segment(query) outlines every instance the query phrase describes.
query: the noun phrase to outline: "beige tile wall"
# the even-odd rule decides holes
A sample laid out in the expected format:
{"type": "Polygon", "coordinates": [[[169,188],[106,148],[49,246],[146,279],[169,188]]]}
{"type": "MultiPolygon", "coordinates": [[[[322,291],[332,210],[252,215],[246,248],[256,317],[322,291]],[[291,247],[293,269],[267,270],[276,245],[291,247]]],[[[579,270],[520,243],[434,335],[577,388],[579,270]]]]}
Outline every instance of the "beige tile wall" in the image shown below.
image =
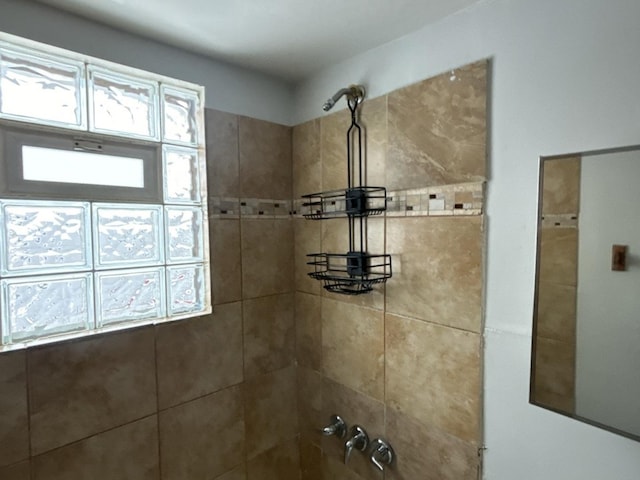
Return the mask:
{"type": "MultiPolygon", "coordinates": [[[[385,476],[396,479],[475,479],[481,436],[481,397],[482,253],[484,238],[482,217],[465,212],[454,219],[407,215],[371,219],[368,230],[369,250],[394,254],[394,278],[368,296],[346,297],[327,293],[306,276],[305,254],[339,247],[344,229],[339,222],[313,222],[289,215],[292,196],[345,186],[344,132],[349,119],[344,110],[292,128],[221,112],[206,110],[214,313],[209,316],[0,355],[0,479],[15,480],[136,478],[146,480],[192,479],[239,480],[299,479],[316,480],[382,478],[364,456],[356,453],[345,467],[341,442],[320,436],[318,430],[332,413],[342,413],[350,424],[361,423],[373,437],[384,436],[395,446],[399,459],[385,476]],[[265,217],[253,205],[272,205],[265,217]]],[[[480,62],[364,103],[361,110],[367,160],[367,184],[397,189],[420,188],[485,179],[486,62],[480,62]]]]}
{"type": "Polygon", "coordinates": [[[294,226],[287,210],[285,218],[242,218],[239,198],[275,199],[286,204],[291,200],[291,128],[207,109],[207,155],[210,206],[223,204],[231,213],[224,215],[212,208],[210,227],[214,313],[208,316],[8,353],[0,354],[0,476],[1,480],[104,480],[125,479],[146,480],[253,480],[298,478],[300,469],[295,360],[296,338],[294,316],[296,298],[293,288],[294,226]]]}
{"type": "Polygon", "coordinates": [[[561,157],[543,160],[542,219],[539,235],[539,268],[537,286],[534,357],[532,399],[537,403],[572,414],[575,409],[576,315],[579,230],[577,218],[579,214],[581,157],[561,157]]]}
{"type": "MultiPolygon", "coordinates": [[[[365,129],[367,155],[366,174],[368,184],[399,190],[433,188],[415,193],[425,196],[425,207],[413,209],[411,191],[404,193],[401,210],[368,220],[367,236],[369,252],[392,254],[394,276],[372,294],[353,297],[329,294],[307,279],[304,252],[321,251],[343,253],[347,236],[346,222],[339,220],[316,222],[295,218],[296,321],[301,468],[303,480],[327,479],[476,480],[481,463],[482,419],[482,351],[484,230],[480,186],[486,175],[486,140],[487,62],[481,61],[363,103],[359,116],[365,129]],[[372,438],[382,435],[396,448],[397,462],[382,475],[359,451],[353,454],[348,466],[343,463],[343,442],[333,437],[321,437],[319,430],[335,412],[343,416],[349,425],[361,424],[372,438]]],[[[301,186],[319,187],[315,177],[321,172],[321,189],[343,188],[346,184],[346,160],[344,134],[349,121],[349,111],[341,110],[293,128],[293,192],[302,194],[301,186]]]]}

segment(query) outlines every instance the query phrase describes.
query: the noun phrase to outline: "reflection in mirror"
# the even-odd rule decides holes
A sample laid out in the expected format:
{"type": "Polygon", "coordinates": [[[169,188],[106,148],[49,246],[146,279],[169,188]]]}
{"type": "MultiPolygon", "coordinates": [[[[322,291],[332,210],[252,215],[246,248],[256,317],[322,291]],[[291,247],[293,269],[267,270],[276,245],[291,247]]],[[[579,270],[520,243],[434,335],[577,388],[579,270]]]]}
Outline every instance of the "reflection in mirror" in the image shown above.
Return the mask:
{"type": "Polygon", "coordinates": [[[541,158],[536,291],[535,296],[530,399],[532,403],[640,441],[640,146],[541,158]]]}

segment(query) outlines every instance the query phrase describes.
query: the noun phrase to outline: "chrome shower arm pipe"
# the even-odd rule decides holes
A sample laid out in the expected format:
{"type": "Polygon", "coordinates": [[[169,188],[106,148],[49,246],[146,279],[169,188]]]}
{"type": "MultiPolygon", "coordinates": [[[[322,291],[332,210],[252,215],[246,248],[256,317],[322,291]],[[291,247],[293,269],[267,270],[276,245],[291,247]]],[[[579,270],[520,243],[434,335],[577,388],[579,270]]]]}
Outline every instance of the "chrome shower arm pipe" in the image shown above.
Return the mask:
{"type": "Polygon", "coordinates": [[[323,111],[329,111],[342,96],[346,95],[348,98],[359,102],[364,98],[365,94],[365,88],[361,85],[352,85],[350,86],[339,90],[331,97],[327,100],[323,106],[323,111]]]}

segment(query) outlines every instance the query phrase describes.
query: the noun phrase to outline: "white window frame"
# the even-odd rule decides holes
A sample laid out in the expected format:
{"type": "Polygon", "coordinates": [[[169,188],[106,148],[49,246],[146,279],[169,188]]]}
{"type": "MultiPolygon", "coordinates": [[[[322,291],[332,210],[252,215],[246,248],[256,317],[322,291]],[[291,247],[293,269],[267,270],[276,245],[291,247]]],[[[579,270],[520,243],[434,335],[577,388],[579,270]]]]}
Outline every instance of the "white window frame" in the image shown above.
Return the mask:
{"type": "Polygon", "coordinates": [[[69,132],[40,129],[31,127],[10,127],[0,124],[0,148],[2,176],[0,178],[0,196],[54,199],[147,203],[162,203],[162,146],[158,143],[144,142],[135,143],[116,138],[69,132]],[[23,176],[22,151],[23,146],[30,146],[71,151],[85,151],[97,154],[136,158],[143,161],[144,188],[25,180],[23,176]]]}

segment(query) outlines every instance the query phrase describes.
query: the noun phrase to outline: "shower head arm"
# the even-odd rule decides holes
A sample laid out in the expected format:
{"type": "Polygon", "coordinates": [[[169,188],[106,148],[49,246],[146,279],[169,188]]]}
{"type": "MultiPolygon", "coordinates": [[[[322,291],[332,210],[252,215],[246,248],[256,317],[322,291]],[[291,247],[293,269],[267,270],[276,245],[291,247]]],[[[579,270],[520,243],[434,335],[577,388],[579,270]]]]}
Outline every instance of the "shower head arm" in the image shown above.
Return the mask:
{"type": "Polygon", "coordinates": [[[346,95],[348,102],[355,102],[356,105],[361,102],[364,98],[365,94],[365,88],[361,85],[352,85],[348,87],[340,89],[331,97],[327,100],[323,106],[323,111],[329,111],[341,97],[346,95]]]}

